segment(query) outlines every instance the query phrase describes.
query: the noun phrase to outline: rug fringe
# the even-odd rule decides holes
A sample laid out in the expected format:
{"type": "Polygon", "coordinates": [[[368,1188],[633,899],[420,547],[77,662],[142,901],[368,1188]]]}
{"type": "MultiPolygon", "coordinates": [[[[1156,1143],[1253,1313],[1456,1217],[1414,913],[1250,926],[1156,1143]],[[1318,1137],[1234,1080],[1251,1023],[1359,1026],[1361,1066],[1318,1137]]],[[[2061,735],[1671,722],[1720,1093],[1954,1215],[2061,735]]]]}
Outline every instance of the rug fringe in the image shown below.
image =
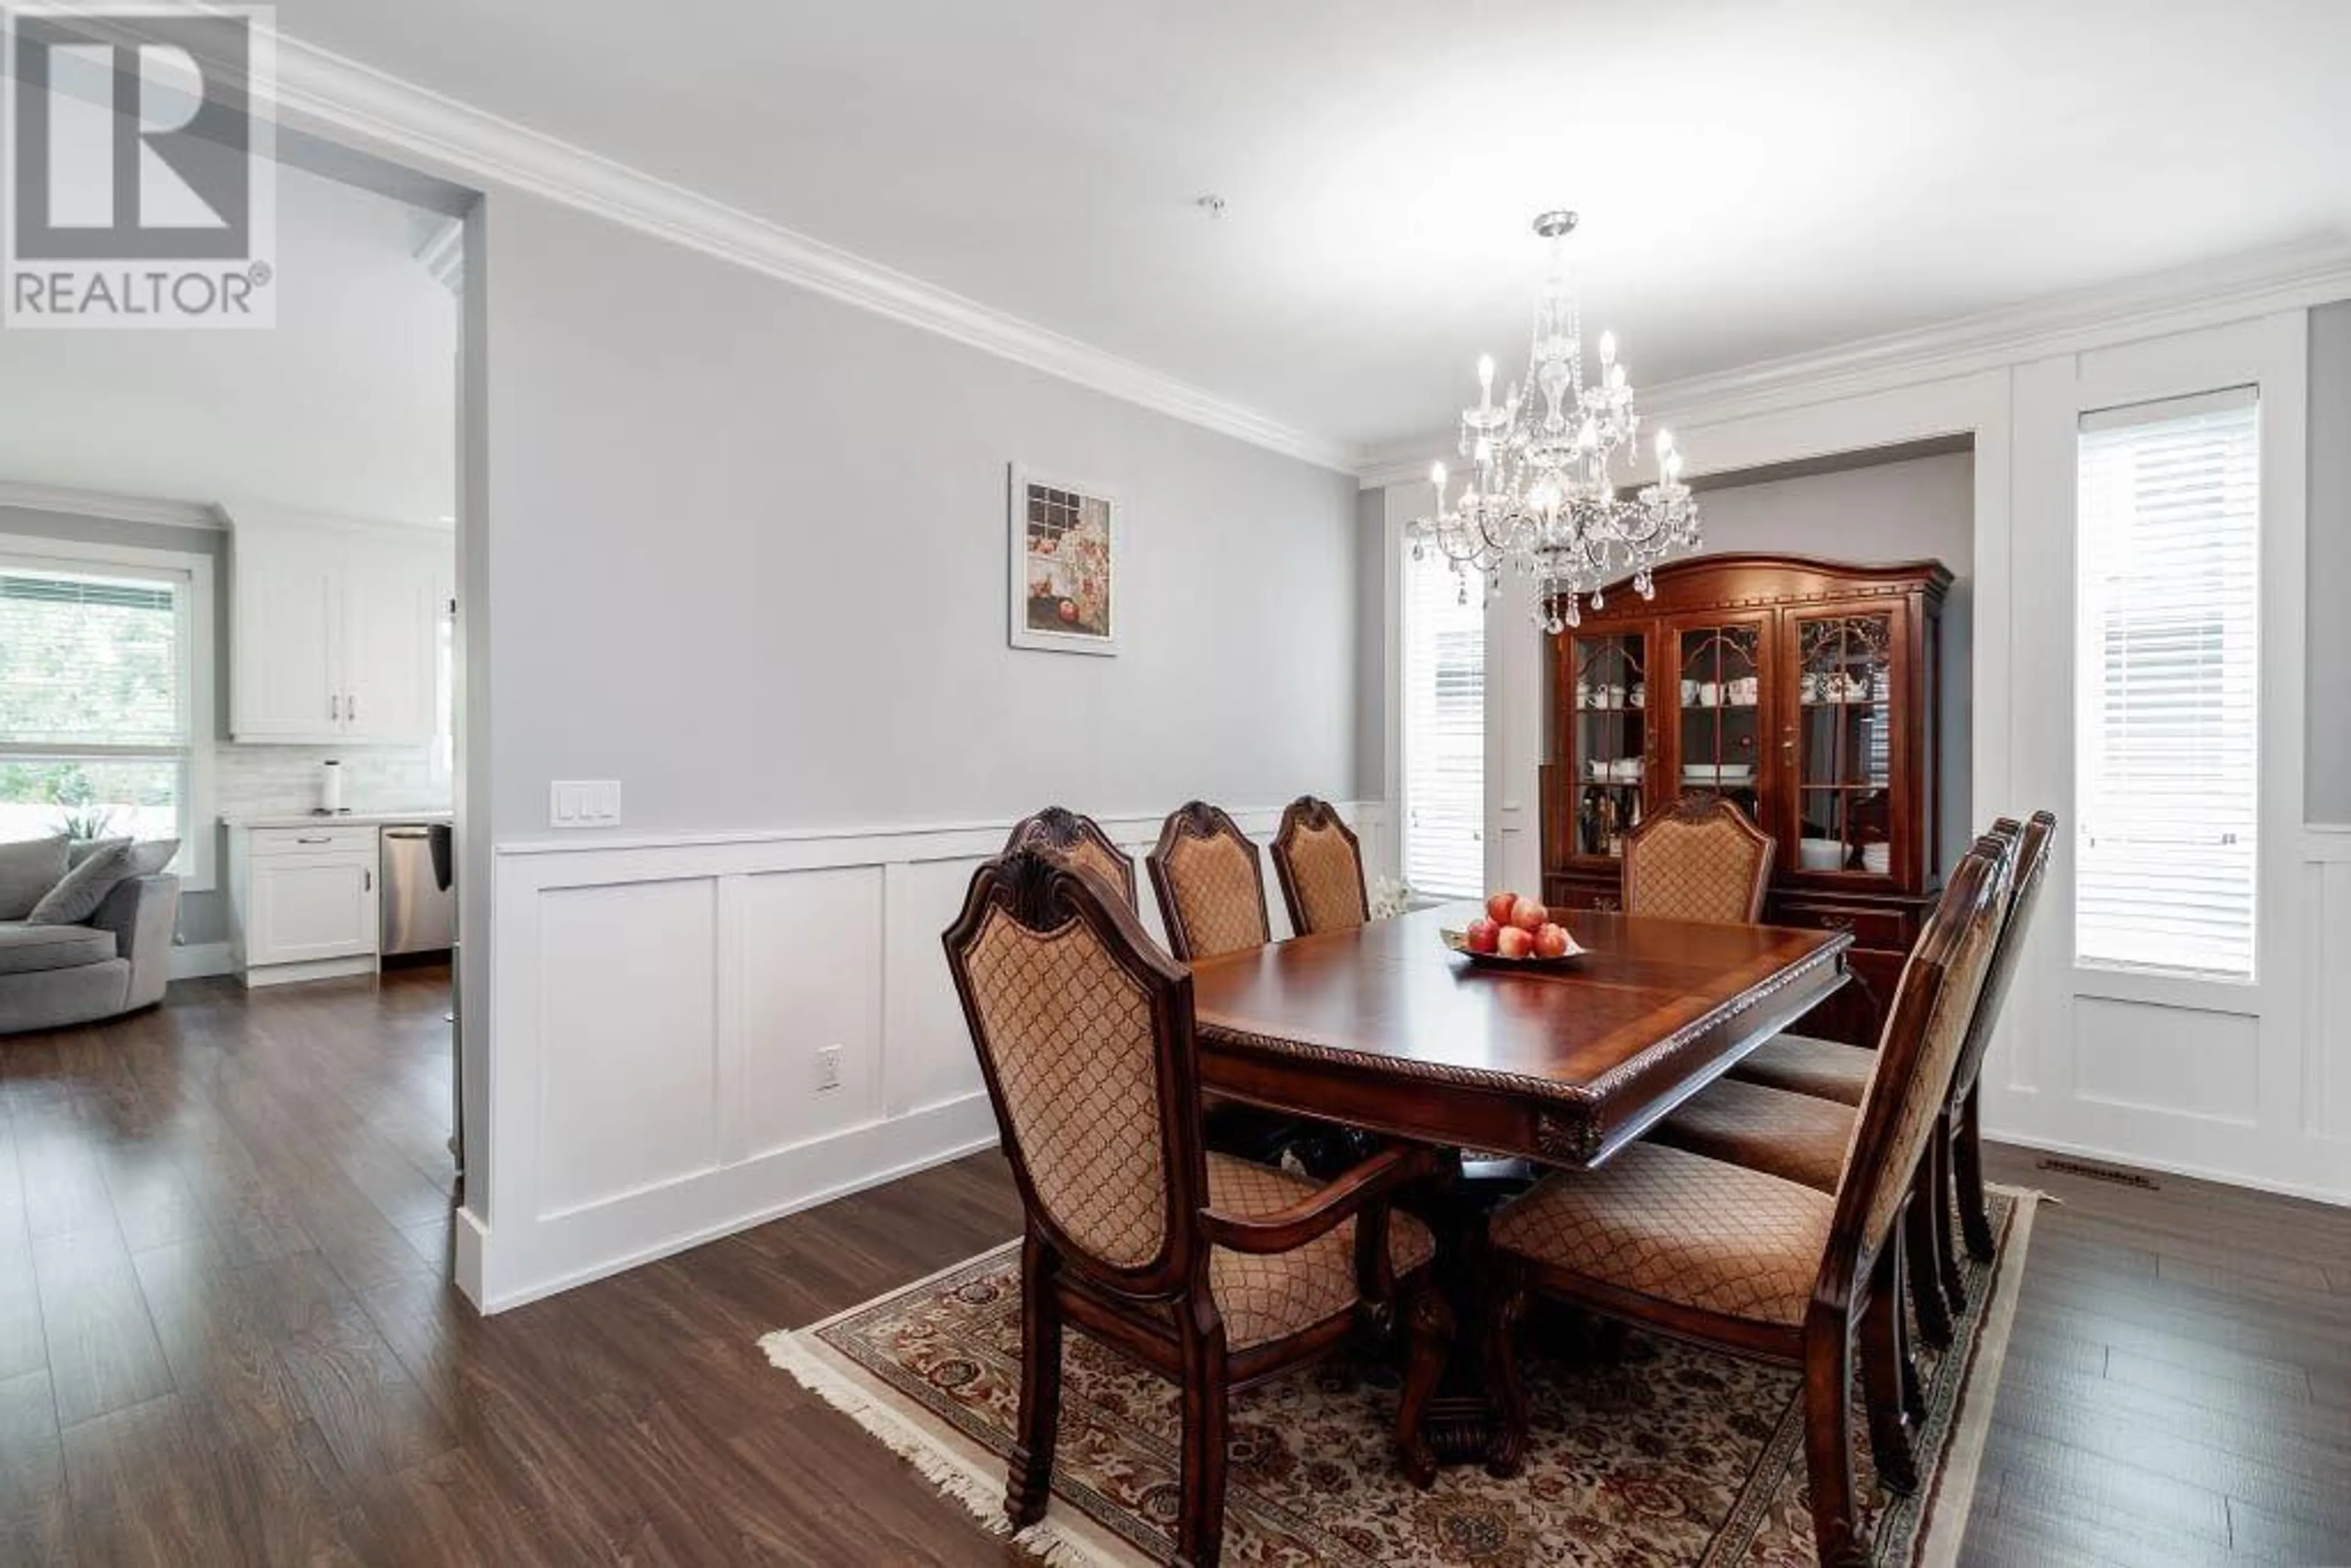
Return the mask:
{"type": "Polygon", "coordinates": [[[1003,1509],[1008,1476],[977,1469],[937,1444],[883,1404],[869,1396],[799,1342],[793,1331],[778,1330],[761,1337],[758,1343],[772,1365],[789,1375],[819,1399],[858,1423],[869,1435],[912,1467],[943,1494],[961,1503],[988,1534],[1008,1538],[1051,1568],[1103,1568],[1104,1560],[1062,1532],[1049,1517],[1015,1532],[1003,1509]]]}
{"type": "Polygon", "coordinates": [[[2022,1283],[2024,1260],[2041,1203],[2057,1201],[2040,1189],[1993,1186],[1989,1190],[2005,1192],[2014,1206],[1990,1281],[1991,1301],[1979,1322],[1960,1393],[1957,1418],[1947,1437],[1942,1466],[1935,1478],[1932,1502],[1913,1548],[1913,1568],[1950,1568],[1957,1561],[1970,1519],[2001,1378],[2005,1367],[2022,1283]]]}

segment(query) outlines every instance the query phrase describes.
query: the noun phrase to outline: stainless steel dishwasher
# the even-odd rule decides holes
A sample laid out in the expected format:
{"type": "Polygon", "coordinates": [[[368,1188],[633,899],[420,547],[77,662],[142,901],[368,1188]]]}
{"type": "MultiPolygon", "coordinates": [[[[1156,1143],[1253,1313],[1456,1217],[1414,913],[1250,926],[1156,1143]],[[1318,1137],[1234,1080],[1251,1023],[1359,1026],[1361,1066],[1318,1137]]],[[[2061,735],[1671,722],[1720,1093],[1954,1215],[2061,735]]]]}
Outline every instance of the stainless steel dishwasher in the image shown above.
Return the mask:
{"type": "Polygon", "coordinates": [[[439,887],[434,874],[427,828],[421,824],[387,824],[380,830],[381,952],[388,956],[450,949],[455,939],[455,898],[452,892],[439,887]]]}

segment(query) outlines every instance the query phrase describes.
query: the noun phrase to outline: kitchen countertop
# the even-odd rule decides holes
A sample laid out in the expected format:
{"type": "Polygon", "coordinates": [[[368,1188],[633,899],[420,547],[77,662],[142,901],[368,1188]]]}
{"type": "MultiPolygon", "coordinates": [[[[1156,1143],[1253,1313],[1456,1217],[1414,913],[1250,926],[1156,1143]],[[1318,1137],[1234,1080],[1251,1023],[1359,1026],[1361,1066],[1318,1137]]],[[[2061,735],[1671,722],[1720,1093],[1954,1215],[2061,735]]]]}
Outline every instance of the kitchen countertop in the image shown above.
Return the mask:
{"type": "Polygon", "coordinates": [[[243,815],[224,815],[223,824],[232,828],[260,829],[312,828],[333,826],[375,826],[396,823],[444,821],[453,820],[453,811],[447,807],[408,810],[355,810],[329,816],[310,812],[243,815]]]}

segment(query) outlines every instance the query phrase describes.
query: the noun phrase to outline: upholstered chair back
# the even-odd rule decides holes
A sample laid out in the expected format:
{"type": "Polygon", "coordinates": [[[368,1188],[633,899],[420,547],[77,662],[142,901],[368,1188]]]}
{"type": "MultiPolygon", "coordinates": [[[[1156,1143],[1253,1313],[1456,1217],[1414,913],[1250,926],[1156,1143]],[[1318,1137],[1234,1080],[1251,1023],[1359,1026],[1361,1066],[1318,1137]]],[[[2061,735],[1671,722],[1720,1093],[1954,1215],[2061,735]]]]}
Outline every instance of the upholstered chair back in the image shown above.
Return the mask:
{"type": "Polygon", "coordinates": [[[1138,908],[1135,866],[1092,818],[1060,806],[1050,806],[1015,824],[1005,844],[1005,854],[1024,848],[1033,848],[1101,877],[1121,895],[1130,910],[1138,908]]]}
{"type": "Polygon", "coordinates": [[[1759,830],[1736,805],[1719,796],[1695,793],[1637,827],[1625,844],[1622,873],[1624,910],[1626,914],[1719,923],[1754,923],[1761,915],[1774,852],[1774,840],[1759,830]]]}
{"type": "Polygon", "coordinates": [[[1270,934],[1259,849],[1221,809],[1194,800],[1170,815],[1146,862],[1172,948],[1177,958],[1195,961],[1269,943],[1270,934]]]}
{"type": "Polygon", "coordinates": [[[1833,1237],[1857,1241],[1862,1260],[1876,1257],[1887,1240],[1943,1105],[1987,974],[2013,873],[2014,843],[1986,834],[1960,859],[1904,969],[1881,1037],[1876,1063],[1855,1124],[1833,1237]]]}
{"type": "Polygon", "coordinates": [[[1328,802],[1310,796],[1298,799],[1286,809],[1270,851],[1293,929],[1301,935],[1357,927],[1368,923],[1369,914],[1358,839],[1328,802]]]}
{"type": "Polygon", "coordinates": [[[1189,975],[1165,956],[1102,880],[1043,852],[1026,848],[987,862],[976,873],[961,916],[945,936],[946,954],[1008,1155],[1030,1217],[1061,1252],[1126,1285],[1181,1270],[1189,1257],[1190,1221],[1205,1192],[1189,975]]]}
{"type": "Polygon", "coordinates": [[[2017,841],[2016,868],[1982,994],[1972,1019],[1953,1078],[1953,1093],[1958,1095],[1971,1088],[1979,1076],[2022,950],[2051,856],[2056,819],[2053,812],[2041,810],[2020,829],[2006,818],[1994,824],[1993,834],[2000,834],[2004,826],[2017,841]]]}

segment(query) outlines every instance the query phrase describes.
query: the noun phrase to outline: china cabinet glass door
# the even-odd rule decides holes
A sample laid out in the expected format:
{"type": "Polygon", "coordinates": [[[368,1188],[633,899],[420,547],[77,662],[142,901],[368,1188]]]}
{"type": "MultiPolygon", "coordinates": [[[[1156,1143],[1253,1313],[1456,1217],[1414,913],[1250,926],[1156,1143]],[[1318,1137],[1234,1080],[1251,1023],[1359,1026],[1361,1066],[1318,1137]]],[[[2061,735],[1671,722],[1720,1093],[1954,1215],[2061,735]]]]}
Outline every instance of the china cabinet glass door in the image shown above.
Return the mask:
{"type": "Polygon", "coordinates": [[[1827,617],[1793,617],[1799,714],[1794,737],[1795,871],[1890,877],[1900,819],[1895,796],[1897,766],[1898,616],[1890,610],[1827,617]]]}
{"type": "Polygon", "coordinates": [[[1769,735],[1766,621],[1758,619],[1693,625],[1676,623],[1668,630],[1668,643],[1678,658],[1674,693],[1675,784],[1677,792],[1700,791],[1722,795],[1770,831],[1763,803],[1763,737],[1769,735]]]}
{"type": "Polygon", "coordinates": [[[1651,693],[1647,636],[1637,631],[1572,636],[1567,668],[1573,674],[1567,785],[1571,828],[1569,852],[1579,858],[1620,858],[1624,837],[1642,820],[1649,754],[1647,709],[1651,693]]]}

